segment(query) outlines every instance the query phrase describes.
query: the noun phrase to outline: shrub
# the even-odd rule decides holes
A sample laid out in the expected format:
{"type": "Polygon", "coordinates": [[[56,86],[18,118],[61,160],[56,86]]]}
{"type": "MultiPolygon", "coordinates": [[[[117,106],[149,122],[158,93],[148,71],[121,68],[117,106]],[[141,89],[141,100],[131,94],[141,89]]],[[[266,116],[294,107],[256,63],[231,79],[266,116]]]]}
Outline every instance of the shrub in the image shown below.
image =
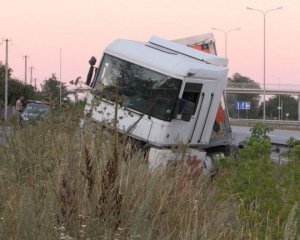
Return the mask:
{"type": "Polygon", "coordinates": [[[299,232],[299,226],[294,216],[299,216],[297,208],[293,208],[300,198],[300,191],[295,189],[296,184],[300,184],[300,177],[297,163],[297,166],[291,162],[285,166],[281,166],[271,163],[269,155],[271,147],[270,141],[267,134],[271,129],[262,125],[256,125],[252,130],[252,135],[245,143],[245,148],[241,150],[239,159],[228,164],[228,160],[223,170],[224,174],[220,175],[216,180],[221,190],[225,199],[231,198],[234,202],[235,209],[242,224],[245,235],[252,239],[282,239],[283,235],[288,236],[287,230],[292,228],[293,235],[299,232]]]}

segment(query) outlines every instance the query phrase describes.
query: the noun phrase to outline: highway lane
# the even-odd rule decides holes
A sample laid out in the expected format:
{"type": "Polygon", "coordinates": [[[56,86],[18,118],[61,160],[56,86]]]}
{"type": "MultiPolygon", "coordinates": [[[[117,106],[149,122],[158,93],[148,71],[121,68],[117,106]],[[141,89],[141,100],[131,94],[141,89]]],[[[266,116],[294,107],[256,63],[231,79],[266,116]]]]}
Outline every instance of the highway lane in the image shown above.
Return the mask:
{"type": "MultiPolygon", "coordinates": [[[[274,147],[270,155],[271,161],[278,164],[285,164],[289,161],[288,160],[287,158],[281,156],[281,153],[288,151],[289,149],[286,145],[290,137],[294,137],[296,139],[300,140],[300,131],[284,130],[276,129],[271,132],[267,135],[270,137],[270,140],[274,147]]],[[[231,143],[238,146],[240,142],[251,136],[251,134],[250,127],[232,126],[231,127],[232,129],[233,143],[231,143]]]]}
{"type": "MultiPolygon", "coordinates": [[[[286,130],[274,129],[273,131],[268,134],[272,143],[275,144],[286,145],[287,142],[290,137],[293,137],[300,140],[300,131],[286,130]]],[[[233,143],[234,145],[238,145],[240,141],[243,141],[246,137],[250,137],[251,134],[250,127],[236,126],[231,126],[232,130],[233,139],[233,143]]]]}

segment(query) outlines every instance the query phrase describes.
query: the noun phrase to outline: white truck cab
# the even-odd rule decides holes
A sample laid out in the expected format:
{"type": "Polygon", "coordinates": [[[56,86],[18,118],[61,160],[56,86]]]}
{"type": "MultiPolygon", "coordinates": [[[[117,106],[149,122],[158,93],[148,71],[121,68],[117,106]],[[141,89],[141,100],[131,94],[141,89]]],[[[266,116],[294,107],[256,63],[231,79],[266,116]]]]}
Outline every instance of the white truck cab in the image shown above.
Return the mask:
{"type": "Polygon", "coordinates": [[[116,40],[107,46],[101,61],[92,82],[88,83],[95,91],[88,95],[85,113],[91,113],[91,117],[94,121],[102,123],[114,121],[115,117],[116,100],[117,102],[118,131],[146,143],[151,147],[149,156],[153,158],[152,162],[160,158],[156,155],[164,149],[169,152],[168,148],[179,143],[187,144],[203,157],[203,149],[209,146],[216,116],[227,80],[227,59],[221,58],[215,55],[202,52],[172,41],[165,40],[155,36],[150,38],[149,43],[126,40],[116,40]],[[95,106],[94,101],[95,96],[100,99],[95,106]]]}

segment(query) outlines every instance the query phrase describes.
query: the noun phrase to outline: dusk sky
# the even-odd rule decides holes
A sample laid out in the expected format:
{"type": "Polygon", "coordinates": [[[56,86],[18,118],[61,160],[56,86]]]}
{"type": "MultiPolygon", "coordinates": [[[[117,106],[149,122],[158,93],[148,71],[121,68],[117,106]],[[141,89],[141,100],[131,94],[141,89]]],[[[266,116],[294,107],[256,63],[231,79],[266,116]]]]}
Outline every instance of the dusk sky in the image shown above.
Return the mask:
{"type": "MultiPolygon", "coordinates": [[[[28,55],[28,80],[30,75],[29,68],[33,66],[33,78],[37,78],[38,84],[55,73],[59,78],[60,54],[60,48],[62,55],[62,81],[67,82],[80,76],[85,80],[89,66],[88,61],[91,56],[95,56],[99,60],[106,45],[115,39],[122,38],[143,41],[147,41],[152,34],[171,40],[211,32],[215,33],[218,55],[224,56],[224,33],[211,30],[212,27],[227,30],[234,28],[241,28],[241,30],[230,32],[228,38],[229,77],[236,72],[249,77],[259,83],[263,83],[263,16],[259,12],[246,10],[247,6],[263,10],[282,6],[283,9],[270,12],[266,18],[266,84],[300,85],[299,73],[300,53],[300,0],[176,0],[112,0],[108,1],[100,0],[0,0],[0,19],[1,23],[0,34],[1,39],[9,38],[9,64],[13,71],[13,77],[24,80],[24,55],[28,55]]],[[[5,45],[3,41],[0,47],[0,61],[5,62],[5,45]]]]}

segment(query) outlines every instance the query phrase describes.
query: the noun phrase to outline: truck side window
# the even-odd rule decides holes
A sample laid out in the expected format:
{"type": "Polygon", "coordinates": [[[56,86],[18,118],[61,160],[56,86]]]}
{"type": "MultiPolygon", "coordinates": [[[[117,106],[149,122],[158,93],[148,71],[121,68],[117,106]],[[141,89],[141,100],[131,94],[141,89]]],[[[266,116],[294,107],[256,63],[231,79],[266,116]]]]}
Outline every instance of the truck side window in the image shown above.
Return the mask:
{"type": "MultiPolygon", "coordinates": [[[[185,86],[184,93],[183,91],[182,99],[188,101],[193,102],[195,105],[193,111],[193,115],[194,115],[197,108],[198,103],[202,89],[203,84],[193,83],[186,83],[185,86]]],[[[180,115],[180,112],[179,113],[180,115]]]]}

